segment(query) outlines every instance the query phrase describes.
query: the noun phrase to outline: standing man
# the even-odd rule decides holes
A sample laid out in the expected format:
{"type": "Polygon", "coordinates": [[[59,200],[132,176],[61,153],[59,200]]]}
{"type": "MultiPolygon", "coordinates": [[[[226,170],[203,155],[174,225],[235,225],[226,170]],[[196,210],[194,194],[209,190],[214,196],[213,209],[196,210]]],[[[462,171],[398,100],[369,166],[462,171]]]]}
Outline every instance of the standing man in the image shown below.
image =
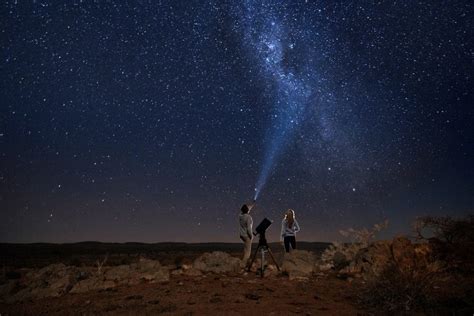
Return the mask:
{"type": "Polygon", "coordinates": [[[244,204],[241,208],[241,214],[239,215],[240,231],[240,238],[244,243],[244,255],[242,260],[243,264],[247,264],[248,259],[250,258],[251,253],[252,237],[253,239],[252,230],[253,220],[249,213],[252,208],[253,208],[254,204],[244,204]]]}

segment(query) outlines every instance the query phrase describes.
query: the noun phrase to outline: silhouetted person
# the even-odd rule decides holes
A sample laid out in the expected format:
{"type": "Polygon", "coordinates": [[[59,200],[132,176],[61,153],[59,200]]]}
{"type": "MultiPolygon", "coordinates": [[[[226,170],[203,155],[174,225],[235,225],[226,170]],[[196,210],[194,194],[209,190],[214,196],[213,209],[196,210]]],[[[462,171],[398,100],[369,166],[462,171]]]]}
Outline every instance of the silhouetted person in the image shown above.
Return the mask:
{"type": "Polygon", "coordinates": [[[295,214],[294,210],[288,209],[285,214],[285,216],[282,222],[281,231],[281,240],[283,240],[286,252],[290,252],[290,244],[292,249],[296,249],[296,240],[295,235],[300,229],[298,222],[296,221],[295,214]]]}
{"type": "Polygon", "coordinates": [[[251,248],[253,235],[252,234],[252,228],[253,222],[252,218],[249,214],[250,210],[252,209],[253,205],[244,204],[241,208],[241,214],[239,215],[240,233],[240,238],[244,243],[244,255],[242,260],[244,264],[246,264],[251,254],[251,248]]]}

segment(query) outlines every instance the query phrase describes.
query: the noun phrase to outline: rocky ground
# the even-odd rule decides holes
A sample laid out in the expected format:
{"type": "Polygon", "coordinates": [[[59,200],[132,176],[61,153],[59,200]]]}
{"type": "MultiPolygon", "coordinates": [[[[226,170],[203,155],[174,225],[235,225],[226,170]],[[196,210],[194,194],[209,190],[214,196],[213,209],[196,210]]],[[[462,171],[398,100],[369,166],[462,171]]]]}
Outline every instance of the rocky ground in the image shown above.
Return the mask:
{"type": "Polygon", "coordinates": [[[18,269],[7,276],[0,286],[0,315],[27,315],[50,314],[56,315],[79,314],[139,314],[208,315],[212,313],[231,315],[259,315],[317,314],[322,312],[352,315],[364,311],[355,303],[352,283],[337,278],[333,272],[317,272],[317,262],[315,252],[300,250],[285,258],[282,252],[276,250],[275,255],[281,266],[281,272],[270,260],[265,266],[264,278],[260,274],[261,263],[258,258],[248,273],[244,268],[240,259],[223,251],[207,252],[190,261],[185,259],[176,260],[173,264],[164,265],[157,261],[141,257],[133,263],[108,266],[105,257],[96,261],[96,266],[84,266],[80,267],[56,263],[48,265],[40,269],[18,269]]]}
{"type": "Polygon", "coordinates": [[[82,293],[69,293],[60,297],[36,299],[10,304],[0,304],[1,315],[38,315],[42,314],[61,315],[94,315],[98,314],[121,315],[149,314],[182,315],[285,315],[294,314],[313,315],[320,314],[355,315],[363,311],[354,304],[354,290],[350,283],[331,277],[314,278],[307,280],[290,281],[287,277],[269,277],[262,279],[254,274],[231,274],[219,275],[211,273],[198,276],[173,275],[169,281],[157,283],[142,283],[134,285],[125,285],[82,293]]]}
{"type": "Polygon", "coordinates": [[[280,249],[274,253],[281,270],[266,255],[264,278],[260,274],[261,261],[257,259],[249,273],[244,269],[237,253],[218,251],[193,254],[191,259],[182,251],[172,259],[169,255],[162,261],[139,255],[130,262],[117,261],[112,265],[107,256],[99,256],[94,265],[49,264],[40,268],[17,268],[4,271],[0,284],[0,315],[28,315],[51,314],[55,315],[94,314],[132,315],[137,314],[208,315],[213,313],[229,315],[249,315],[328,314],[347,315],[370,314],[382,311],[425,312],[471,311],[468,291],[472,291],[472,276],[460,281],[445,273],[446,266],[443,262],[433,259],[431,246],[425,243],[415,244],[402,236],[389,241],[380,241],[368,244],[336,245],[330,247],[322,253],[305,250],[296,250],[286,256],[280,249]]]}

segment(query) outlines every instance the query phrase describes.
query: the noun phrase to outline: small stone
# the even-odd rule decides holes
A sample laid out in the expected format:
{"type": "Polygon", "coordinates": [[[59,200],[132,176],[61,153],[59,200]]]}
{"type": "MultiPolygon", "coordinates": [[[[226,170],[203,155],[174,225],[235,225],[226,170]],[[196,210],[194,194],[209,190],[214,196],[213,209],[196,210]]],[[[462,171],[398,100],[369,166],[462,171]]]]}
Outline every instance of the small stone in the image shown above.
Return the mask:
{"type": "Polygon", "coordinates": [[[212,303],[218,303],[222,302],[222,299],[218,297],[214,297],[210,299],[209,302],[212,303]]]}
{"type": "Polygon", "coordinates": [[[246,295],[245,293],[245,298],[252,300],[258,300],[263,296],[253,293],[247,293],[246,295]]]}
{"type": "Polygon", "coordinates": [[[141,295],[130,295],[132,296],[128,296],[124,299],[127,300],[139,300],[143,299],[143,296],[141,295]]]}

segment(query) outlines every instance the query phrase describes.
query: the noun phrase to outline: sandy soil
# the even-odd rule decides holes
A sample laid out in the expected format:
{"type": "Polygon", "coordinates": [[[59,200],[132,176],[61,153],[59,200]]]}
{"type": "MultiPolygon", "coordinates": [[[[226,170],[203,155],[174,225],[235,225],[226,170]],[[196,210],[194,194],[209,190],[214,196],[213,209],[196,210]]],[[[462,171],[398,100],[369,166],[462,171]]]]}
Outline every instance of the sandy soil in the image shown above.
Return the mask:
{"type": "Polygon", "coordinates": [[[311,315],[325,314],[330,315],[349,315],[366,314],[355,305],[355,296],[356,290],[351,283],[331,276],[316,278],[306,281],[290,281],[287,277],[281,276],[261,278],[253,273],[246,274],[222,275],[209,274],[197,277],[181,276],[172,276],[169,282],[158,284],[141,284],[134,286],[118,287],[110,290],[91,292],[83,294],[68,294],[59,298],[52,298],[13,304],[0,304],[0,315],[94,315],[98,314],[115,315],[154,315],[158,314],[167,315],[288,315],[296,314],[311,315]]]}

